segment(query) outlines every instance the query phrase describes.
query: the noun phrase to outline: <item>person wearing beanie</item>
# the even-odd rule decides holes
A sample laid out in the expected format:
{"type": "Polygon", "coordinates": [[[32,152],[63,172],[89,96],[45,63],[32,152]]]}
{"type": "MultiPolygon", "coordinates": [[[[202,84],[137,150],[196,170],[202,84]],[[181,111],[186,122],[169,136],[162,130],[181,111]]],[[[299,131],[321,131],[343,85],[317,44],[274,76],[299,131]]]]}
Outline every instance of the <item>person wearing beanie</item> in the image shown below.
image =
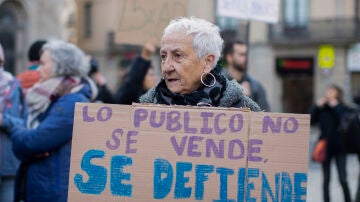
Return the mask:
{"type": "Polygon", "coordinates": [[[39,81],[40,77],[39,73],[37,70],[39,66],[40,57],[40,53],[42,48],[46,42],[45,40],[36,40],[30,47],[28,53],[29,66],[28,69],[18,75],[17,77],[21,82],[21,87],[25,90],[31,87],[37,82],[39,81]]]}
{"type": "Polygon", "coordinates": [[[29,70],[37,70],[39,66],[40,57],[40,53],[43,46],[47,42],[44,40],[36,40],[30,47],[28,53],[28,59],[30,63],[29,70]]]}

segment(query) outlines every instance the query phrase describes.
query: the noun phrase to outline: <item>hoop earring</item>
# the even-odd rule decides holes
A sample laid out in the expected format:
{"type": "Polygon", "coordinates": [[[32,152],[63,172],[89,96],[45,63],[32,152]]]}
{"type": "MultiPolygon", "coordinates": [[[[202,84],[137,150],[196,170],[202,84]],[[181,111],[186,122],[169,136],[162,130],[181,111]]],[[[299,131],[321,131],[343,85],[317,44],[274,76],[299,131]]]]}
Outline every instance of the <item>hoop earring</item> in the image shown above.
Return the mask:
{"type": "Polygon", "coordinates": [[[211,87],[210,88],[214,86],[216,83],[216,78],[215,77],[212,73],[208,72],[210,73],[203,72],[200,79],[201,79],[201,83],[207,87],[211,87]],[[213,83],[209,84],[206,84],[203,79],[204,75],[207,75],[208,74],[213,77],[213,83]]]}

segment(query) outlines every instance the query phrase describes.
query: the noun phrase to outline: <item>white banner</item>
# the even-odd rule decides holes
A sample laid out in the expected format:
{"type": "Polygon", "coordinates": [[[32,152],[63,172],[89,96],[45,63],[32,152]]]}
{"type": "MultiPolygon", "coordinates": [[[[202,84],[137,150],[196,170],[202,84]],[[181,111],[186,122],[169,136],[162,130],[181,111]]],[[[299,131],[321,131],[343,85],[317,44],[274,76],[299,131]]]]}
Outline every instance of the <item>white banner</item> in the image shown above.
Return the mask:
{"type": "Polygon", "coordinates": [[[255,20],[270,23],[277,23],[279,20],[279,14],[280,0],[217,0],[217,13],[219,16],[230,17],[241,19],[250,20],[255,20]]]}
{"type": "Polygon", "coordinates": [[[360,45],[359,43],[354,45],[349,49],[348,54],[347,60],[348,68],[349,70],[355,72],[360,72],[360,45]]]}

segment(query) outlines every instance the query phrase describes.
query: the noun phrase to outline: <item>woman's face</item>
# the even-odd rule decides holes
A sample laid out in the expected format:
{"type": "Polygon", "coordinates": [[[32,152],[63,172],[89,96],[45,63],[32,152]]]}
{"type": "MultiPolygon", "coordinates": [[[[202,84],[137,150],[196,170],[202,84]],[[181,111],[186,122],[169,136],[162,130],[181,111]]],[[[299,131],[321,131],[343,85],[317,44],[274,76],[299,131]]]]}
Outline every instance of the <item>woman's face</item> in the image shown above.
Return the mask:
{"type": "Polygon", "coordinates": [[[331,100],[333,99],[337,99],[338,94],[336,89],[331,87],[329,87],[329,89],[328,87],[326,91],[325,95],[326,93],[326,98],[331,100]]]}
{"type": "Polygon", "coordinates": [[[178,32],[171,33],[162,38],[161,45],[160,53],[162,73],[166,83],[167,87],[171,92],[181,94],[185,94],[190,93],[194,91],[199,87],[201,83],[200,78],[204,71],[210,72],[212,64],[206,64],[206,59],[199,60],[195,51],[192,44],[192,36],[184,34],[185,32],[180,31],[178,32]]]}
{"type": "Polygon", "coordinates": [[[53,70],[52,63],[53,63],[51,58],[50,53],[49,51],[45,51],[41,54],[39,67],[38,71],[40,72],[40,78],[39,82],[42,82],[47,80],[53,76],[53,70]]]}
{"type": "Polygon", "coordinates": [[[159,80],[159,78],[155,73],[153,68],[149,68],[143,82],[143,86],[145,90],[149,90],[150,89],[154,86],[156,85],[156,84],[159,80]]]}

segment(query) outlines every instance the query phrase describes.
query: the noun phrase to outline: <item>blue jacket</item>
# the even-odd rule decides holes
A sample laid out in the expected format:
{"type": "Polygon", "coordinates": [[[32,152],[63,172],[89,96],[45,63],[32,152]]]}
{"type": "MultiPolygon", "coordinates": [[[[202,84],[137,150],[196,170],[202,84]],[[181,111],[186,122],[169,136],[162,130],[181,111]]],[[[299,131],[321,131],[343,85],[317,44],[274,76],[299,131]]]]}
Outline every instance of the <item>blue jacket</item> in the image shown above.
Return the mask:
{"type": "MultiPolygon", "coordinates": [[[[75,102],[88,102],[91,94],[90,86],[85,85],[79,92],[65,95],[50,105],[47,111],[39,116],[40,125],[35,129],[30,129],[20,126],[16,126],[11,129],[11,138],[13,142],[13,149],[16,155],[22,162],[22,166],[27,164],[26,177],[26,201],[30,202],[45,201],[67,201],[68,183],[70,164],[71,140],[72,136],[75,102]],[[49,156],[44,156],[43,153],[49,153],[49,156]]],[[[15,191],[19,191],[18,187],[15,191]]],[[[19,185],[17,181],[17,186],[19,185]]]]}
{"type": "Polygon", "coordinates": [[[1,153],[0,160],[0,176],[15,176],[19,165],[19,161],[15,156],[12,150],[12,143],[9,134],[8,127],[14,125],[24,125],[24,121],[26,116],[26,111],[24,105],[24,101],[19,81],[15,80],[9,81],[8,90],[8,95],[4,95],[6,96],[3,107],[3,121],[1,125],[0,134],[0,149],[1,147],[0,155],[1,153]]]}

